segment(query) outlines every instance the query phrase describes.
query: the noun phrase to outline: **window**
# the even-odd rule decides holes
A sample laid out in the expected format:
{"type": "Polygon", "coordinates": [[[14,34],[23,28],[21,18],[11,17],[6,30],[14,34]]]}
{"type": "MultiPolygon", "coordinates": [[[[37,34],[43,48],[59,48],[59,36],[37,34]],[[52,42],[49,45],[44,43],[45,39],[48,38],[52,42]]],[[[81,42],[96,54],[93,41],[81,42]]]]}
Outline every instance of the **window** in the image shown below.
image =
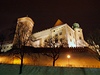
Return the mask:
{"type": "Polygon", "coordinates": [[[83,38],[79,37],[80,40],[83,38]]]}
{"type": "Polygon", "coordinates": [[[57,35],[59,34],[55,34],[55,37],[59,36],[57,35]]]}
{"type": "Polygon", "coordinates": [[[55,43],[59,42],[58,41],[57,37],[56,39],[55,37],[55,43]]]}
{"type": "Polygon", "coordinates": [[[4,49],[6,49],[5,46],[4,49]]]}
{"type": "Polygon", "coordinates": [[[44,41],[47,42],[47,40],[44,41]]]}
{"type": "Polygon", "coordinates": [[[52,31],[55,32],[55,30],[52,31]]]}
{"type": "Polygon", "coordinates": [[[71,37],[71,32],[70,35],[71,37]]]}
{"type": "Polygon", "coordinates": [[[60,32],[59,35],[62,35],[62,32],[60,32]]]}
{"type": "Polygon", "coordinates": [[[7,48],[9,47],[8,45],[7,48]]]}
{"type": "Polygon", "coordinates": [[[79,29],[78,32],[80,32],[79,29]]]}
{"type": "Polygon", "coordinates": [[[62,42],[62,38],[60,38],[60,42],[62,42]]]}
{"type": "Polygon", "coordinates": [[[12,45],[11,48],[13,47],[12,45]]]}

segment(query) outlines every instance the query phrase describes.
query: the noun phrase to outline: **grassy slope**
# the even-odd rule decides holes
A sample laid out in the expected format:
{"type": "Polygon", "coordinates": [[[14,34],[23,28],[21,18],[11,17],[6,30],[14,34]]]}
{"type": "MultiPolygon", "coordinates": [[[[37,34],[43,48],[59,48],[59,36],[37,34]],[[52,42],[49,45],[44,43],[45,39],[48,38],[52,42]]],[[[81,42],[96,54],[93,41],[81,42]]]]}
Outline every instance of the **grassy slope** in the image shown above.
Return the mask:
{"type": "MultiPolygon", "coordinates": [[[[41,66],[25,66],[27,65],[23,66],[23,71],[21,75],[100,75],[100,69],[98,68],[77,68],[69,67],[71,68],[65,67],[55,67],[41,66]]],[[[0,75],[19,75],[19,65],[12,65],[0,64],[0,75]]]]}

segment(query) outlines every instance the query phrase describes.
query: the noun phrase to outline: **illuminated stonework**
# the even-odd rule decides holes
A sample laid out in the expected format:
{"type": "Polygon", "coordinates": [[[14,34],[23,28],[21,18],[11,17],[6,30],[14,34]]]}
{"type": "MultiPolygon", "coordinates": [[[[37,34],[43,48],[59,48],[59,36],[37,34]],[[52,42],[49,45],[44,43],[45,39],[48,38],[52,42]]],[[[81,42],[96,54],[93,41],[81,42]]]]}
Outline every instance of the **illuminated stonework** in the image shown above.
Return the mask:
{"type": "Polygon", "coordinates": [[[11,49],[12,49],[13,46],[19,47],[23,45],[26,46],[31,46],[37,48],[38,46],[38,48],[42,47],[45,48],[50,47],[48,48],[64,47],[87,47],[88,45],[88,44],[84,39],[82,30],[79,25],[78,23],[74,23],[72,27],[72,28],[67,24],[63,24],[63,22],[58,19],[59,20],[55,23],[54,27],[48,29],[32,34],[33,26],[34,28],[34,23],[32,19],[28,17],[21,17],[23,18],[18,18],[16,29],[14,37],[13,43],[7,44],[2,45],[2,49],[1,52],[5,52],[11,49]]]}
{"type": "Polygon", "coordinates": [[[34,47],[62,47],[60,46],[67,47],[87,47],[88,45],[85,41],[83,35],[82,29],[77,25],[73,29],[67,24],[61,24],[63,25],[56,26],[49,29],[38,32],[31,35],[31,40],[32,38],[31,45],[34,47]]]}
{"type": "Polygon", "coordinates": [[[17,22],[16,32],[15,35],[13,44],[15,45],[19,43],[22,45],[36,47],[34,48],[41,47],[47,47],[51,48],[55,47],[53,48],[60,47],[87,47],[88,45],[85,41],[83,35],[82,29],[80,27],[78,23],[74,23],[72,27],[72,28],[67,24],[62,24],[64,23],[59,20],[58,19],[57,23],[55,23],[54,27],[48,29],[32,34],[32,30],[34,25],[34,23],[31,18],[27,17],[22,17],[24,18],[19,18],[17,22]],[[20,43],[19,41],[20,39],[20,43]]]}
{"type": "Polygon", "coordinates": [[[29,41],[29,37],[32,33],[32,28],[33,30],[34,23],[32,19],[28,17],[21,17],[23,18],[18,18],[16,29],[14,38],[13,43],[14,45],[18,46],[19,44],[22,45],[28,45],[29,41]]]}

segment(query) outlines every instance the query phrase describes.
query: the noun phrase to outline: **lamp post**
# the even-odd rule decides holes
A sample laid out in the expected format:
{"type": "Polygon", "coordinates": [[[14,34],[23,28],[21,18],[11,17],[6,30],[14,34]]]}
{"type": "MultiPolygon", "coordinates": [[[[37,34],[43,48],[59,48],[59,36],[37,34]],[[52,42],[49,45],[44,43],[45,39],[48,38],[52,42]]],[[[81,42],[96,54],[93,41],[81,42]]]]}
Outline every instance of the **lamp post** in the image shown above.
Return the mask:
{"type": "Polygon", "coordinates": [[[69,65],[69,60],[71,56],[69,54],[67,55],[68,63],[68,67],[69,65]]]}

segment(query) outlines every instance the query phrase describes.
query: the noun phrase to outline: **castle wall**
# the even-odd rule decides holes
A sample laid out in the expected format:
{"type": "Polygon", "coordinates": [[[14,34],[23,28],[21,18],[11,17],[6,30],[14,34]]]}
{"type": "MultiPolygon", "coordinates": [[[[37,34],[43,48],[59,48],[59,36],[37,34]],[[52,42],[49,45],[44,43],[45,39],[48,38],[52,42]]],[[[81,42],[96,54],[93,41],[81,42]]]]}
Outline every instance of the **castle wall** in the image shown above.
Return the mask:
{"type": "Polygon", "coordinates": [[[82,30],[79,26],[79,24],[75,23],[74,27],[73,25],[74,31],[68,24],[64,24],[50,28],[36,33],[32,34],[32,30],[34,25],[34,22],[29,18],[25,17],[23,18],[19,18],[17,22],[18,23],[16,29],[15,37],[14,38],[14,42],[12,43],[17,44],[18,44],[19,39],[21,42],[20,44],[23,45],[37,47],[61,47],[59,46],[68,47],[82,47],[87,46],[87,44],[84,39],[82,30]]]}
{"type": "Polygon", "coordinates": [[[78,47],[84,47],[89,45],[85,42],[83,35],[82,29],[80,28],[74,28],[75,32],[76,45],[78,47]]]}
{"type": "Polygon", "coordinates": [[[68,42],[66,43],[68,43],[68,47],[76,47],[75,34],[75,32],[70,26],[66,25],[66,37],[68,42]]]}

